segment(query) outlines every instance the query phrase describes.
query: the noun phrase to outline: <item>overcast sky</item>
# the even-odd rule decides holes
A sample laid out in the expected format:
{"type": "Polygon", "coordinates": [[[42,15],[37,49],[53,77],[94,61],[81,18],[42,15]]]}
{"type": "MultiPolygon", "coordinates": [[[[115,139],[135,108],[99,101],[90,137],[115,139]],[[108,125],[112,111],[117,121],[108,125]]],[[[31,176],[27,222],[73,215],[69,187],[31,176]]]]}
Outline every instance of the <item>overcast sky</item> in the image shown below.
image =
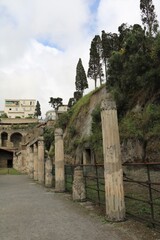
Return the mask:
{"type": "MultiPolygon", "coordinates": [[[[123,23],[127,23],[131,25],[135,23],[141,23],[140,17],[139,0],[44,0],[0,0],[0,110],[4,110],[4,99],[9,98],[21,99],[28,98],[39,100],[44,117],[46,111],[50,109],[49,101],[50,97],[60,97],[64,99],[63,103],[67,104],[70,97],[72,97],[75,90],[75,84],[76,66],[79,58],[81,58],[84,67],[87,73],[89,57],[90,42],[96,34],[101,34],[102,29],[108,32],[117,32],[118,27],[123,23]]],[[[160,0],[152,0],[155,8],[160,23],[160,0]]],[[[94,85],[93,80],[88,79],[90,90],[92,90],[94,85]]]]}

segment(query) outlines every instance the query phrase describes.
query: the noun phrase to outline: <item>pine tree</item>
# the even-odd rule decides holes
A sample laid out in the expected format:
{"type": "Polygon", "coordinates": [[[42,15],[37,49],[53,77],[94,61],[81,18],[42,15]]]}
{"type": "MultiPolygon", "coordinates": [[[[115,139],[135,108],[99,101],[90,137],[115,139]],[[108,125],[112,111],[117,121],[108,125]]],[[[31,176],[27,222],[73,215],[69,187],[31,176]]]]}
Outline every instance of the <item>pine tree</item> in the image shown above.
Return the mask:
{"type": "Polygon", "coordinates": [[[111,55],[112,52],[118,50],[118,35],[115,33],[106,33],[103,29],[101,37],[102,45],[102,57],[104,64],[105,68],[105,72],[106,82],[107,80],[107,64],[108,60],[111,55]]]}
{"type": "Polygon", "coordinates": [[[63,99],[58,97],[59,98],[56,98],[50,97],[50,101],[49,102],[51,105],[55,110],[56,111],[58,111],[59,106],[63,105],[62,100],[63,102],[63,99]]]}
{"type": "Polygon", "coordinates": [[[50,101],[49,102],[54,109],[56,114],[56,119],[58,119],[58,108],[63,105],[63,99],[58,97],[56,98],[50,97],[50,101]]]}
{"type": "Polygon", "coordinates": [[[68,107],[71,108],[75,103],[75,99],[74,98],[70,98],[68,102],[68,107]]]}
{"type": "Polygon", "coordinates": [[[81,58],[80,58],[77,65],[76,70],[76,76],[75,80],[76,90],[81,92],[83,96],[83,93],[84,89],[88,88],[88,84],[86,74],[84,68],[82,64],[82,62],[81,58]]]}
{"type": "Polygon", "coordinates": [[[95,83],[95,89],[97,86],[97,79],[100,79],[100,84],[102,84],[102,77],[104,76],[103,73],[102,65],[101,61],[102,57],[102,45],[101,40],[99,35],[96,35],[92,41],[91,44],[90,52],[90,56],[88,72],[88,77],[94,79],[95,83]]]}
{"type": "Polygon", "coordinates": [[[37,101],[35,111],[35,115],[36,117],[41,116],[41,109],[39,101],[37,101]]]}
{"type": "Polygon", "coordinates": [[[152,2],[152,1],[153,0],[140,0],[141,19],[146,31],[149,36],[151,36],[155,33],[157,32],[158,26],[158,22],[156,18],[157,17],[155,11],[154,12],[155,8],[152,2]]]}

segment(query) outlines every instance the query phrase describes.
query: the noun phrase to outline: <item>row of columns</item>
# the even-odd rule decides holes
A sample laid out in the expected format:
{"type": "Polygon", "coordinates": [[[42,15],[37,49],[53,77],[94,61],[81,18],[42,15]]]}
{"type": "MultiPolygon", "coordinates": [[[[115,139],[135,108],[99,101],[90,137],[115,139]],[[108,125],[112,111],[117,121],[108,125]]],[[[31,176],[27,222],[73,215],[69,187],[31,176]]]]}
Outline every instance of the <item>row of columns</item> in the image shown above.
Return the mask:
{"type": "MultiPolygon", "coordinates": [[[[106,99],[102,101],[101,108],[102,131],[103,141],[104,166],[105,189],[106,209],[106,218],[110,221],[123,221],[125,217],[125,205],[124,201],[123,178],[123,173],[121,161],[121,157],[120,144],[118,124],[117,116],[117,112],[115,103],[109,94],[106,99]]],[[[64,160],[63,138],[63,134],[61,129],[56,129],[55,134],[55,191],[63,192],[65,188],[64,160]]],[[[73,183],[73,200],[82,200],[85,196],[84,190],[83,175],[82,170],[76,168],[75,175],[76,178],[73,183]],[[81,189],[81,191],[78,190],[81,189]]]]}
{"type": "MultiPolygon", "coordinates": [[[[125,216],[124,192],[123,189],[123,174],[121,160],[120,143],[118,125],[116,105],[112,99],[109,94],[106,99],[102,101],[101,108],[102,131],[103,141],[104,167],[105,188],[106,210],[106,216],[108,220],[113,221],[120,221],[124,220],[125,216]]],[[[52,164],[49,158],[44,163],[44,142],[43,137],[39,137],[37,142],[31,145],[27,145],[27,170],[30,177],[42,184],[44,184],[48,187],[52,187],[52,172],[51,174],[52,164]]],[[[64,159],[63,130],[59,128],[55,130],[55,192],[65,192],[65,182],[64,159]]],[[[75,172],[75,178],[73,184],[73,199],[82,201],[85,197],[85,192],[83,178],[83,174],[82,170],[78,168],[75,172]]]]}
{"type": "Polygon", "coordinates": [[[44,141],[43,137],[39,137],[33,144],[29,144],[26,146],[24,146],[24,150],[22,150],[15,156],[14,157],[14,167],[21,172],[27,173],[30,177],[31,178],[39,182],[39,183],[44,184],[45,180],[45,170],[44,151],[44,141]]]}

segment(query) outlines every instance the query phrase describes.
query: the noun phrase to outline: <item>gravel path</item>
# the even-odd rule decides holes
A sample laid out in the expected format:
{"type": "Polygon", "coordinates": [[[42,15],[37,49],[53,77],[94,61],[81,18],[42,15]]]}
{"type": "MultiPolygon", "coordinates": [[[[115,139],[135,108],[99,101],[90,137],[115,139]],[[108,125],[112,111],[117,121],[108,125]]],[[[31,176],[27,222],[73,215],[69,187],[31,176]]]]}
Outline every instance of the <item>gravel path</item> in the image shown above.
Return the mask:
{"type": "Polygon", "coordinates": [[[116,228],[110,224],[103,224],[102,218],[92,215],[83,207],[79,204],[73,202],[67,198],[65,194],[58,194],[53,191],[49,191],[45,188],[29,179],[28,176],[21,175],[17,176],[6,175],[4,176],[0,176],[0,240],[83,240],[128,240],[137,239],[129,233],[126,233],[116,228]]]}

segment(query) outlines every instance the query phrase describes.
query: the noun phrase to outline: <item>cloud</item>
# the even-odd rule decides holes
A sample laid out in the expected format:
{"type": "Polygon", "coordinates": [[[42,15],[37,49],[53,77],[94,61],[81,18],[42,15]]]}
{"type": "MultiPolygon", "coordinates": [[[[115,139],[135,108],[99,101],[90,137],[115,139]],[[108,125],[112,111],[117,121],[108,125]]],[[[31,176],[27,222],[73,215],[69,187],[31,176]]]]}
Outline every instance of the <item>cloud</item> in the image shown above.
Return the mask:
{"type": "MultiPolygon", "coordinates": [[[[25,1],[19,0],[0,0],[0,68],[0,79],[1,83],[0,94],[0,110],[4,108],[4,98],[33,98],[39,100],[44,117],[46,111],[51,108],[48,103],[50,97],[62,97],[66,104],[71,96],[72,97],[75,90],[75,84],[76,66],[79,58],[81,58],[86,72],[88,67],[90,43],[95,34],[101,34],[101,30],[112,31],[117,31],[118,26],[125,22],[132,24],[140,21],[139,0],[70,0],[66,1],[62,0],[47,0],[47,2],[42,0],[29,0],[25,1]]],[[[160,7],[159,0],[155,0],[156,12],[160,7]]],[[[93,89],[94,81],[89,80],[90,89],[93,89]]]]}
{"type": "MultiPolygon", "coordinates": [[[[127,23],[128,25],[132,25],[136,23],[141,24],[141,17],[140,4],[140,0],[114,0],[101,0],[99,5],[97,17],[98,25],[98,29],[99,31],[104,30],[106,30],[106,32],[116,32],[118,31],[118,27],[123,23],[127,23]]],[[[155,10],[158,16],[160,16],[160,5],[159,0],[153,0],[153,4],[155,5],[155,10]]]]}

